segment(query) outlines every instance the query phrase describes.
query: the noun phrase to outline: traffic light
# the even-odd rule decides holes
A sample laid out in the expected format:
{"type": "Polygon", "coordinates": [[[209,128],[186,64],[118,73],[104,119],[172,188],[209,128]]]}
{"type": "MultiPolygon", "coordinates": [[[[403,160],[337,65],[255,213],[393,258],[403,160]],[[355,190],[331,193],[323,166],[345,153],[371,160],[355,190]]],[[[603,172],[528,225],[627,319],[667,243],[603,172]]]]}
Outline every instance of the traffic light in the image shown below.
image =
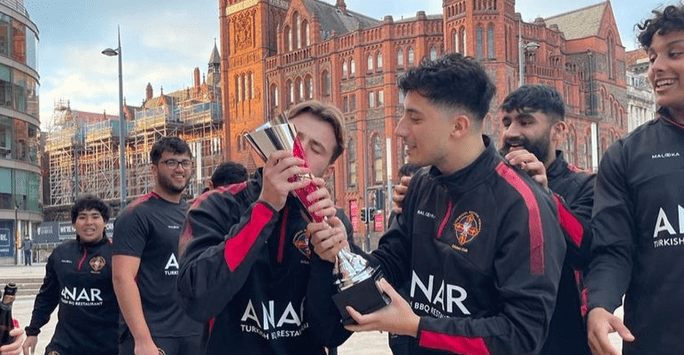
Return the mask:
{"type": "Polygon", "coordinates": [[[375,212],[375,208],[361,208],[360,212],[360,216],[361,222],[365,223],[369,223],[373,221],[374,219],[375,212]]]}
{"type": "Polygon", "coordinates": [[[381,188],[376,189],[375,205],[375,209],[380,210],[384,210],[385,202],[385,189],[381,188]]]}

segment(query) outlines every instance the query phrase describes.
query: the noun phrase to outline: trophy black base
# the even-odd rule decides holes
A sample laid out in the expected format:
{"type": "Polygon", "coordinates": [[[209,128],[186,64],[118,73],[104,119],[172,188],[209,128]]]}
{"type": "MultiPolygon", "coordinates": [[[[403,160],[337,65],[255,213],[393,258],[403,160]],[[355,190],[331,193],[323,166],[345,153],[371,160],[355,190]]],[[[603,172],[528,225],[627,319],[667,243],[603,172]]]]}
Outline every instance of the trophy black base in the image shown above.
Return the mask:
{"type": "Polygon", "coordinates": [[[342,316],[342,324],[347,325],[356,324],[355,320],[349,315],[345,308],[346,306],[350,306],[361,314],[368,314],[380,309],[391,303],[390,297],[383,293],[377,284],[375,278],[370,277],[332,296],[333,300],[342,316]]]}

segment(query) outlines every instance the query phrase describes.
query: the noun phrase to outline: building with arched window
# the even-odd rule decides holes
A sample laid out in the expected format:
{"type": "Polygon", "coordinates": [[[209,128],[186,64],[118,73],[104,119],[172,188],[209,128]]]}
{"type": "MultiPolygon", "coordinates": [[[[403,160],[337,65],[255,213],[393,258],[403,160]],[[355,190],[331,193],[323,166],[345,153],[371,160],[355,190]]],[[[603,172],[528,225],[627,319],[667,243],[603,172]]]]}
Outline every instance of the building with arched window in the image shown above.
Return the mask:
{"type": "MultiPolygon", "coordinates": [[[[480,59],[497,87],[491,108],[491,119],[486,122],[486,130],[497,143],[501,130],[497,106],[509,92],[517,88],[521,73],[519,59],[523,58],[523,77],[525,82],[551,85],[565,96],[567,119],[574,132],[565,145],[574,164],[584,168],[593,168],[601,149],[598,137],[605,136],[609,143],[626,132],[625,115],[627,102],[624,52],[609,1],[526,24],[516,11],[514,0],[444,0],[442,13],[432,15],[419,10],[415,16],[396,20],[388,14],[381,21],[351,10],[343,0],[272,0],[266,1],[220,0],[221,56],[225,62],[223,99],[226,122],[226,159],[249,164],[250,151],[236,151],[230,132],[250,131],[303,99],[313,98],[334,104],[343,111],[350,140],[348,152],[337,162],[329,184],[334,187],[336,203],[348,212],[370,206],[369,190],[386,189],[405,159],[402,143],[392,133],[403,113],[403,95],[397,90],[396,79],[425,58],[435,58],[449,52],[457,52],[480,59]],[[234,74],[253,71],[257,96],[249,110],[239,110],[230,100],[240,88],[232,82],[234,74]],[[261,102],[258,96],[263,87],[271,88],[270,93],[282,92],[261,102]],[[298,94],[300,80],[305,80],[304,96],[298,94]],[[534,41],[538,46],[525,46],[521,57],[519,41],[526,45],[534,41]]],[[[363,236],[375,228],[358,223],[358,215],[351,215],[354,231],[363,236]]]]}
{"type": "Polygon", "coordinates": [[[40,144],[39,98],[38,94],[39,80],[37,69],[37,57],[38,29],[23,6],[23,1],[0,0],[0,264],[17,261],[17,249],[24,238],[34,238],[37,234],[37,229],[42,220],[41,187],[41,169],[39,160],[40,144]]]}

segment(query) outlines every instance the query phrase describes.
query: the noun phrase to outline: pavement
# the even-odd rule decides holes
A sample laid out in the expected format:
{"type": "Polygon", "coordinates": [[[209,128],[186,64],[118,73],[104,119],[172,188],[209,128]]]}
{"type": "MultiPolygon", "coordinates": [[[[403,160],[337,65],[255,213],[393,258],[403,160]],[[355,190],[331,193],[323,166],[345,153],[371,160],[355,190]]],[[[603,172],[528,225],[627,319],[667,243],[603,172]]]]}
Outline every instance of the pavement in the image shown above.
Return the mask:
{"type": "MultiPolygon", "coordinates": [[[[13,315],[19,322],[21,327],[25,327],[30,321],[35,296],[45,274],[45,263],[37,264],[31,266],[14,266],[0,265],[0,287],[4,289],[4,285],[9,281],[17,281],[19,287],[13,307],[13,315]]],[[[360,355],[392,355],[387,343],[387,334],[376,332],[354,333],[338,350],[338,354],[343,355],[347,354],[360,355]]],[[[43,326],[39,335],[35,354],[44,354],[46,347],[54,333],[55,326],[57,322],[57,310],[54,311],[47,325],[43,326]]],[[[619,352],[621,349],[621,343],[618,334],[611,334],[610,338],[612,343],[619,352]]],[[[622,307],[615,312],[618,316],[622,317],[622,307]]]]}
{"type": "MultiPolygon", "coordinates": [[[[29,324],[36,294],[45,274],[45,263],[35,264],[32,266],[0,265],[0,288],[4,289],[4,285],[10,281],[15,281],[19,286],[13,308],[13,317],[19,321],[21,328],[29,324]]],[[[354,333],[338,350],[339,355],[392,355],[387,343],[387,335],[376,332],[354,333]]],[[[41,328],[41,332],[38,336],[38,342],[35,354],[41,355],[45,353],[45,348],[53,336],[57,320],[57,308],[47,324],[41,328]]]]}

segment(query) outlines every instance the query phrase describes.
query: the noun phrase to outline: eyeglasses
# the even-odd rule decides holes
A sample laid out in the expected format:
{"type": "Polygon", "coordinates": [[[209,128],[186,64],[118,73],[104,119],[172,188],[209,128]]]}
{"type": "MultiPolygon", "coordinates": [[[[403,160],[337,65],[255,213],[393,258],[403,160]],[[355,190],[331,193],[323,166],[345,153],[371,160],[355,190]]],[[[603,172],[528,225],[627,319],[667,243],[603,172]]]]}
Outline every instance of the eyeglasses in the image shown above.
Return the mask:
{"type": "Polygon", "coordinates": [[[191,160],[186,160],[180,161],[173,159],[169,159],[167,160],[159,162],[162,163],[166,165],[169,169],[176,169],[179,165],[179,164],[185,169],[189,169],[193,166],[194,162],[191,160]]]}

